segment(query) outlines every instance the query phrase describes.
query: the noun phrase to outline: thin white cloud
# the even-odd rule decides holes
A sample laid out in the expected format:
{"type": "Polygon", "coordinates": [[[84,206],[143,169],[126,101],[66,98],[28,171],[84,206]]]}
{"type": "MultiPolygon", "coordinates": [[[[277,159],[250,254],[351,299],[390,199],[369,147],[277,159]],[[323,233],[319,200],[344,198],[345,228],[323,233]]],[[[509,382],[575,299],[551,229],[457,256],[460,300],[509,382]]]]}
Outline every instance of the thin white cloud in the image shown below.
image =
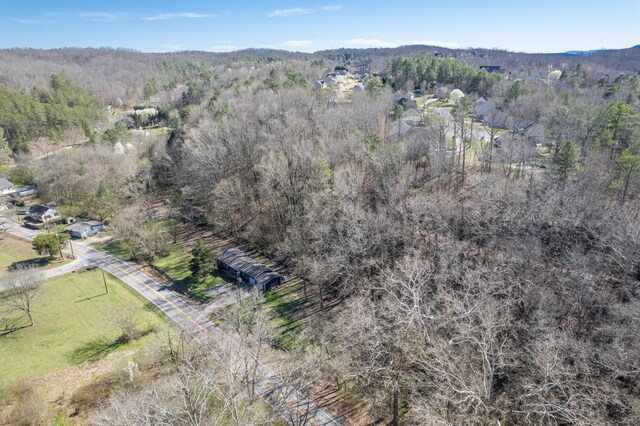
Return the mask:
{"type": "Polygon", "coordinates": [[[306,8],[277,9],[272,11],[267,14],[267,17],[288,17],[313,14],[319,12],[330,12],[337,11],[342,9],[342,5],[330,5],[328,6],[323,6],[316,9],[306,8]]]}
{"type": "Polygon", "coordinates": [[[151,21],[164,20],[186,19],[203,18],[212,18],[222,16],[218,14],[204,14],[188,12],[182,12],[180,13],[168,13],[142,17],[143,20],[151,21]]]}
{"type": "Polygon", "coordinates": [[[311,40],[290,40],[279,43],[260,46],[263,48],[276,49],[290,50],[299,51],[310,51],[309,47],[315,44],[315,42],[311,40]]]}
{"type": "Polygon", "coordinates": [[[274,10],[268,13],[267,17],[288,17],[302,15],[306,15],[311,14],[317,11],[313,9],[299,8],[293,8],[291,9],[280,9],[274,10]]]}
{"type": "Polygon", "coordinates": [[[110,13],[94,12],[89,13],[81,13],[79,16],[84,19],[91,21],[105,22],[109,22],[126,18],[130,16],[129,14],[110,13]]]}
{"type": "Polygon", "coordinates": [[[69,18],[78,19],[86,21],[95,22],[112,22],[117,20],[134,18],[132,17],[136,16],[128,13],[95,12],[50,12],[43,15],[48,17],[69,18]]]}
{"type": "Polygon", "coordinates": [[[43,20],[23,19],[12,19],[13,22],[15,22],[23,24],[42,24],[55,23],[58,21],[48,20],[43,20]]]}
{"type": "Polygon", "coordinates": [[[124,20],[141,20],[150,21],[171,20],[184,19],[213,18],[223,16],[220,14],[209,14],[190,12],[162,13],[153,15],[138,14],[115,12],[51,12],[44,15],[50,17],[73,18],[93,22],[110,22],[124,20]]]}

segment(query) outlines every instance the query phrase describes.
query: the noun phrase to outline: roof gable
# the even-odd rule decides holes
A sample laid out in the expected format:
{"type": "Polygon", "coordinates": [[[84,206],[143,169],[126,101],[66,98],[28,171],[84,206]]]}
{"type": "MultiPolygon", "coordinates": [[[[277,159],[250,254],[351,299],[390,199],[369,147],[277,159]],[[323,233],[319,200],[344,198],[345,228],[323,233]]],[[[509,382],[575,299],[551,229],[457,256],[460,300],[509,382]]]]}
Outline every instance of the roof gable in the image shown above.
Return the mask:
{"type": "Polygon", "coordinates": [[[269,268],[252,259],[244,252],[236,248],[232,248],[224,251],[218,256],[218,260],[226,264],[230,267],[247,275],[254,278],[259,283],[265,283],[274,278],[281,277],[281,275],[274,272],[269,268]]]}
{"type": "Polygon", "coordinates": [[[43,204],[37,204],[32,206],[31,205],[30,211],[29,209],[30,214],[43,214],[49,211],[50,210],[55,210],[51,207],[43,204]]]}

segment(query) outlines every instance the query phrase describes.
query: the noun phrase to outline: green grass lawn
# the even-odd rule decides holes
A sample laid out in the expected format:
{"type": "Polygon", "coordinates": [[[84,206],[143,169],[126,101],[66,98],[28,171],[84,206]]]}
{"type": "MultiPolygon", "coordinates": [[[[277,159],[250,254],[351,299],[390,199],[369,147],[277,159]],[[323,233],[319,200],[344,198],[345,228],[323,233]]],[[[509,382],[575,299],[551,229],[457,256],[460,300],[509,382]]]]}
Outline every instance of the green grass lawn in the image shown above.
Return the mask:
{"type": "MultiPolygon", "coordinates": [[[[32,310],[35,326],[25,327],[0,337],[0,383],[6,389],[16,385],[23,380],[62,370],[81,361],[79,351],[95,346],[100,342],[114,342],[120,333],[116,325],[109,318],[114,316],[118,308],[139,309],[137,328],[140,332],[151,329],[166,322],[163,314],[120,280],[105,273],[109,293],[105,294],[101,270],[92,270],[68,275],[43,283],[32,310]]],[[[138,348],[155,338],[156,333],[150,333],[141,338],[109,347],[99,347],[94,349],[106,350],[102,355],[111,350],[138,348]]],[[[15,317],[19,313],[9,312],[6,305],[0,303],[0,318],[15,317]]]]}
{"type": "Polygon", "coordinates": [[[13,265],[24,264],[47,268],[61,266],[69,261],[56,258],[51,260],[48,256],[40,256],[34,251],[30,242],[7,235],[6,234],[0,244],[0,277],[13,265]]]}
{"type": "Polygon", "coordinates": [[[151,136],[155,136],[168,135],[169,133],[169,129],[166,127],[160,127],[158,128],[154,128],[145,130],[150,133],[148,134],[151,136]]]}
{"type": "Polygon", "coordinates": [[[427,109],[444,108],[452,107],[456,104],[455,103],[447,99],[438,99],[437,101],[430,103],[427,107],[427,109]]]}
{"type": "Polygon", "coordinates": [[[155,261],[153,265],[173,280],[181,289],[189,289],[189,294],[197,300],[205,301],[210,298],[203,292],[217,284],[225,283],[223,279],[217,276],[214,263],[212,274],[200,280],[192,276],[191,272],[189,269],[189,263],[191,259],[191,252],[188,248],[180,246],[172,246],[169,255],[155,261]]]}
{"type": "Polygon", "coordinates": [[[111,255],[120,259],[126,260],[130,259],[128,251],[123,248],[119,242],[115,241],[111,241],[106,243],[94,243],[90,246],[98,250],[103,251],[111,255]]]}
{"type": "MultiPolygon", "coordinates": [[[[192,276],[189,266],[189,262],[191,259],[191,250],[186,247],[176,245],[172,245],[168,255],[153,262],[153,266],[166,275],[175,282],[178,288],[187,291],[192,298],[204,302],[210,299],[204,292],[216,284],[223,284],[226,282],[222,278],[218,277],[214,263],[211,275],[199,280],[192,276]]],[[[92,244],[92,247],[110,254],[121,259],[128,260],[129,258],[127,251],[116,241],[112,241],[107,243],[98,243],[92,244]]],[[[169,226],[167,221],[162,221],[161,226],[169,226]]]]}
{"type": "Polygon", "coordinates": [[[304,327],[304,321],[300,319],[296,319],[296,311],[304,305],[304,300],[301,296],[302,283],[298,283],[292,287],[284,289],[276,289],[264,294],[264,302],[270,309],[274,315],[273,321],[278,330],[278,334],[276,337],[276,344],[285,348],[291,349],[296,346],[304,344],[299,338],[300,333],[304,327]]]}

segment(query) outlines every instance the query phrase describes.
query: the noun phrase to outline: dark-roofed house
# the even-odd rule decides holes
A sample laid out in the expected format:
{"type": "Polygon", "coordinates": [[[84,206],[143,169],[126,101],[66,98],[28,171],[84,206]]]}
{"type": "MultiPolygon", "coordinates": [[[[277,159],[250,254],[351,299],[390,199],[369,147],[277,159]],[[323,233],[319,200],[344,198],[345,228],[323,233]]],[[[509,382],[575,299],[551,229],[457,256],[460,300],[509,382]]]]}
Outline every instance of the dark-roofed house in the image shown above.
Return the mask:
{"type": "Polygon", "coordinates": [[[69,225],[66,229],[70,236],[74,238],[86,238],[92,235],[102,231],[104,228],[104,224],[101,222],[91,220],[93,221],[79,221],[69,225]]]}
{"type": "Polygon", "coordinates": [[[392,96],[392,100],[395,104],[399,104],[403,106],[404,106],[408,103],[409,103],[413,100],[414,96],[412,92],[406,90],[402,91],[403,90],[399,90],[395,92],[394,92],[392,96]]]}
{"type": "Polygon", "coordinates": [[[54,220],[59,218],[58,211],[52,207],[44,204],[36,204],[31,207],[29,211],[28,218],[32,221],[40,223],[47,223],[54,220]]]}
{"type": "Polygon", "coordinates": [[[478,67],[490,73],[500,73],[500,74],[504,73],[502,66],[490,65],[482,65],[478,67]]]}
{"type": "Polygon", "coordinates": [[[14,192],[15,190],[12,183],[4,177],[0,176],[0,195],[7,195],[14,192]]]}
{"type": "Polygon", "coordinates": [[[391,124],[391,131],[395,134],[399,136],[403,135],[413,128],[407,124],[402,120],[399,120],[391,124]]]}
{"type": "Polygon", "coordinates": [[[236,248],[232,248],[224,251],[217,258],[217,266],[218,270],[242,282],[248,283],[249,285],[258,287],[263,292],[269,291],[275,286],[281,284],[283,277],[269,268],[252,259],[244,252],[236,248]]]}

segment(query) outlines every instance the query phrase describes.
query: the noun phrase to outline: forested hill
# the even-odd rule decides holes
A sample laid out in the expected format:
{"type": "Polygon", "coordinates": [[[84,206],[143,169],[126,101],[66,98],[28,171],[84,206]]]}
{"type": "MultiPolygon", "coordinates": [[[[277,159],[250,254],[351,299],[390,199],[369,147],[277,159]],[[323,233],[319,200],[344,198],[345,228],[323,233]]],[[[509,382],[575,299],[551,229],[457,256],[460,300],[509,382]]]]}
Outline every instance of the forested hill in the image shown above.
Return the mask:
{"type": "Polygon", "coordinates": [[[474,66],[501,66],[506,72],[518,73],[524,69],[543,70],[581,65],[614,79],[620,72],[636,73],[640,68],[640,48],[597,51],[588,56],[574,55],[563,53],[545,54],[541,53],[531,54],[492,49],[451,49],[442,47],[421,45],[411,45],[394,48],[338,49],[319,51],[312,54],[270,49],[249,49],[222,53],[191,51],[168,53],[142,53],[127,49],[95,48],[69,48],[45,50],[37,49],[0,49],[0,85],[8,85],[18,90],[29,90],[34,86],[45,87],[52,74],[64,73],[99,98],[113,104],[118,97],[123,98],[141,88],[150,79],[168,76],[173,84],[188,81],[201,71],[196,68],[170,72],[157,64],[164,63],[199,63],[214,67],[225,64],[249,62],[258,63],[272,63],[288,61],[343,63],[368,66],[369,71],[382,72],[390,59],[404,57],[438,57],[458,59],[474,66]]]}
{"type": "Polygon", "coordinates": [[[573,65],[581,64],[587,66],[595,66],[622,72],[635,72],[640,70],[640,50],[639,46],[623,49],[599,50],[587,56],[575,55],[568,53],[534,53],[514,52],[496,49],[471,48],[463,49],[453,49],[435,46],[417,45],[409,45],[393,48],[382,48],[350,49],[346,48],[327,50],[315,52],[314,56],[348,60],[352,59],[387,60],[394,58],[411,56],[424,57],[435,56],[461,59],[473,65],[491,65],[503,67],[510,71],[532,66],[536,67],[547,66],[558,67],[562,64],[573,65]]]}
{"type": "MultiPolygon", "coordinates": [[[[11,182],[37,185],[39,201],[53,203],[77,217],[106,221],[119,254],[167,271],[194,304],[220,283],[217,269],[201,272],[200,252],[222,250],[221,241],[259,251],[292,279],[264,297],[247,298],[212,314],[221,327],[245,336],[244,360],[273,359],[297,371],[281,375],[309,394],[315,389],[348,406],[345,424],[640,425],[640,165],[640,63],[637,49],[595,53],[590,56],[548,55],[411,46],[394,49],[341,50],[308,54],[255,49],[231,53],[184,52],[155,54],[110,49],[0,50],[0,149],[5,134],[15,148],[40,134],[54,137],[63,129],[75,127],[90,133],[109,107],[109,126],[90,143],[35,159],[20,155],[5,175],[11,182]],[[486,72],[480,65],[502,66],[503,74],[486,72]]],[[[220,424],[229,405],[250,413],[256,394],[248,374],[237,387],[223,375],[198,382],[212,364],[229,371],[217,358],[181,369],[160,345],[158,362],[140,361],[163,369],[157,377],[120,374],[83,389],[84,406],[68,391],[75,411],[103,420],[83,424],[129,425],[125,404],[147,419],[158,412],[185,414],[184,383],[199,383],[204,392],[232,393],[229,404],[203,397],[202,424],[220,424]]],[[[242,424],[273,424],[261,416],[242,424]]]]}
{"type": "Polygon", "coordinates": [[[6,86],[0,86],[0,126],[9,145],[12,150],[28,151],[27,141],[42,136],[46,136],[56,139],[67,129],[74,128],[81,130],[88,138],[94,134],[94,123],[106,118],[105,105],[93,97],[83,88],[64,75],[58,74],[51,77],[48,87],[44,88],[35,87],[29,91],[16,91],[6,86]]]}

